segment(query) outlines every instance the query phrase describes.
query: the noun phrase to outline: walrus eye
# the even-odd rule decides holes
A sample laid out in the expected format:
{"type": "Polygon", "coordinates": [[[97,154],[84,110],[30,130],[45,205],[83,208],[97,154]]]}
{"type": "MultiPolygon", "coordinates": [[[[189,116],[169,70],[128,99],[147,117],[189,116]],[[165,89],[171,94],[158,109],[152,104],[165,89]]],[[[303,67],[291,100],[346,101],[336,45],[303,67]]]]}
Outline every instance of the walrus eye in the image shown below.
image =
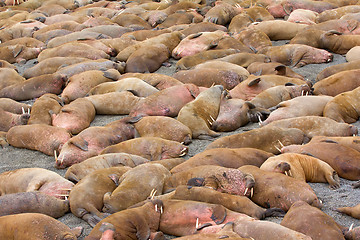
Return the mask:
{"type": "Polygon", "coordinates": [[[223,173],[223,177],[225,177],[226,179],[227,176],[225,172],[223,173]]]}

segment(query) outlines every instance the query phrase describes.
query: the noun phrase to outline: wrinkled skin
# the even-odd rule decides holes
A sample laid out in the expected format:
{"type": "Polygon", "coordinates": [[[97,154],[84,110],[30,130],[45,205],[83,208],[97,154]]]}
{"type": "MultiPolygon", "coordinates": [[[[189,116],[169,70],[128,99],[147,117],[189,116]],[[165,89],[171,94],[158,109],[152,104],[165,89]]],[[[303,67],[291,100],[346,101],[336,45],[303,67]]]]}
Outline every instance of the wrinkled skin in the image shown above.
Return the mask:
{"type": "Polygon", "coordinates": [[[327,240],[336,239],[344,239],[342,230],[345,229],[337,223],[334,219],[317,208],[314,207],[303,201],[298,201],[293,204],[281,222],[281,225],[302,233],[315,239],[319,236],[321,236],[321,239],[327,240]]]}
{"type": "Polygon", "coordinates": [[[166,180],[164,187],[164,192],[168,191],[181,185],[187,185],[190,179],[197,178],[203,178],[204,180],[203,185],[207,187],[218,191],[236,195],[245,196],[250,196],[250,190],[254,184],[254,180],[251,174],[245,174],[241,171],[237,169],[227,168],[219,166],[211,165],[205,165],[203,166],[197,166],[190,169],[179,172],[174,174],[166,180]]]}
{"type": "Polygon", "coordinates": [[[184,105],[193,100],[197,97],[200,92],[198,87],[193,84],[184,84],[182,85],[170,87],[153,94],[142,100],[134,107],[130,113],[130,116],[146,115],[149,116],[166,116],[173,117],[177,116],[180,110],[184,105]]]}
{"type": "Polygon", "coordinates": [[[55,167],[60,168],[64,168],[76,163],[83,161],[88,158],[97,155],[104,149],[108,146],[130,139],[135,137],[136,132],[134,126],[130,123],[139,120],[134,118],[123,118],[123,119],[112,122],[104,126],[93,127],[89,127],[67,141],[62,148],[59,156],[55,163],[55,167]]]}
{"type": "Polygon", "coordinates": [[[58,154],[62,148],[65,143],[71,138],[70,134],[64,129],[44,124],[35,124],[31,125],[17,126],[10,129],[7,134],[7,140],[9,144],[15,147],[28,149],[35,150],[42,152],[50,156],[53,156],[55,150],[58,154]]]}
{"type": "Polygon", "coordinates": [[[23,213],[40,213],[45,214],[54,218],[58,218],[64,216],[69,210],[69,201],[56,198],[40,192],[25,192],[9,194],[6,194],[0,197],[0,203],[2,207],[0,211],[0,216],[23,213]]]}
{"type": "Polygon", "coordinates": [[[76,240],[81,233],[82,228],[72,230],[67,226],[63,223],[53,218],[43,214],[35,213],[23,213],[0,217],[0,223],[4,231],[1,231],[0,236],[3,239],[11,239],[38,238],[40,235],[43,239],[66,240],[76,240]]]}
{"type": "Polygon", "coordinates": [[[58,174],[52,171],[40,168],[23,168],[11,171],[0,173],[1,184],[0,187],[0,192],[1,196],[7,194],[22,192],[38,191],[48,195],[56,197],[62,199],[66,196],[68,196],[70,191],[74,185],[73,183],[67,180],[58,174]]]}
{"type": "Polygon", "coordinates": [[[110,146],[105,148],[100,154],[110,153],[123,152],[140,156],[145,158],[151,161],[164,159],[171,158],[175,158],[183,156],[188,152],[188,148],[180,143],[175,141],[163,139],[159,137],[142,137],[138,138],[132,139],[110,146]]]}
{"type": "Polygon", "coordinates": [[[159,164],[155,164],[147,163],[148,164],[143,164],[131,169],[121,176],[118,187],[112,192],[109,192],[104,195],[103,201],[104,203],[103,212],[110,213],[114,213],[125,209],[144,200],[155,191],[155,194],[161,195],[163,190],[164,182],[170,175],[170,172],[163,166],[159,164]]]}

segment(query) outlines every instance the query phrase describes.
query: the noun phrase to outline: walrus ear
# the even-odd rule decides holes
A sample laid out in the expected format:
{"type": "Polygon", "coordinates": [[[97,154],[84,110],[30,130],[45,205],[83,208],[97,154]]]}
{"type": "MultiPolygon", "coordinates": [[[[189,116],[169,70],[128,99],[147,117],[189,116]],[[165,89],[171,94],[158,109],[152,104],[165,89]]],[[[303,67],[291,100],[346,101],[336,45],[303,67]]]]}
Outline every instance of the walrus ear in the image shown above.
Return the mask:
{"type": "Polygon", "coordinates": [[[257,84],[261,81],[261,78],[257,78],[253,80],[248,83],[248,86],[251,87],[257,84]]]}
{"type": "Polygon", "coordinates": [[[70,143],[84,151],[88,151],[88,142],[81,137],[77,138],[74,138],[69,140],[69,144],[70,143]]]}

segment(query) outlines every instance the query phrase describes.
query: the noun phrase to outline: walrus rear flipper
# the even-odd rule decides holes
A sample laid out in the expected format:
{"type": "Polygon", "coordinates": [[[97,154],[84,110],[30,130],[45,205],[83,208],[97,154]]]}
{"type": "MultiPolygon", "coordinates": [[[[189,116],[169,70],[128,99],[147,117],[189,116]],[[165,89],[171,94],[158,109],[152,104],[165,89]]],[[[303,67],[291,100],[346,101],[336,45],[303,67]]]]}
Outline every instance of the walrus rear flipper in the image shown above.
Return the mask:
{"type": "Polygon", "coordinates": [[[269,208],[268,210],[267,208],[263,214],[263,218],[262,219],[266,218],[267,217],[281,217],[285,216],[286,212],[282,209],[278,208],[269,208]]]}

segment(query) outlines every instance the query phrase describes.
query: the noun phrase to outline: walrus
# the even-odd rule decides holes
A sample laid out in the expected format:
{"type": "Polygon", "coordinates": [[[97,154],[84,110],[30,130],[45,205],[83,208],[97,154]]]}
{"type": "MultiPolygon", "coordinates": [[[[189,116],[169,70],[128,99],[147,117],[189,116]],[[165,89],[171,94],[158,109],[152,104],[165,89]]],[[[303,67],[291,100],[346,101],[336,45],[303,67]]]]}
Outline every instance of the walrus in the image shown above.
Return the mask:
{"type": "Polygon", "coordinates": [[[31,78],[27,80],[4,88],[0,90],[0,97],[6,97],[15,100],[19,101],[28,100],[39,97],[46,93],[60,94],[65,83],[67,79],[67,77],[61,74],[53,73],[55,74],[47,74],[36,77],[31,78]]]}
{"type": "Polygon", "coordinates": [[[32,106],[24,103],[21,103],[9,98],[0,98],[0,108],[1,108],[6,111],[9,112],[17,114],[21,114],[25,111],[26,112],[30,111],[32,108],[32,106]]]}
{"type": "Polygon", "coordinates": [[[314,95],[324,95],[335,96],[341,93],[348,91],[350,91],[360,86],[360,82],[358,78],[355,77],[359,74],[360,74],[360,69],[355,69],[353,70],[341,71],[317,82],[313,85],[314,91],[313,90],[314,95]]]}
{"type": "Polygon", "coordinates": [[[293,145],[287,146],[281,149],[282,153],[288,152],[292,152],[310,155],[328,163],[338,174],[341,177],[350,180],[360,180],[360,166],[359,162],[360,160],[360,156],[359,152],[349,147],[339,144],[335,142],[328,142],[317,142],[309,143],[305,145],[293,145]]]}
{"type": "Polygon", "coordinates": [[[79,98],[62,107],[58,114],[50,112],[52,119],[52,125],[58,127],[64,128],[72,134],[74,135],[89,127],[91,122],[94,120],[96,112],[94,106],[91,101],[85,98],[79,98]]]}
{"type": "Polygon", "coordinates": [[[339,212],[344,213],[354,218],[360,219],[360,204],[357,205],[353,207],[342,207],[335,209],[339,212]]]}
{"type": "Polygon", "coordinates": [[[107,154],[103,154],[89,158],[82,162],[74,164],[68,168],[65,174],[65,178],[75,183],[78,182],[86,176],[94,171],[105,168],[117,167],[121,166],[134,167],[141,164],[149,162],[150,161],[140,156],[124,153],[111,153],[107,154]]]}
{"type": "Polygon", "coordinates": [[[132,168],[128,167],[122,166],[120,167],[114,167],[99,169],[92,172],[87,175],[76,184],[72,189],[69,196],[70,208],[72,213],[76,216],[83,219],[87,222],[93,227],[102,219],[107,216],[100,212],[103,207],[103,197],[105,193],[114,191],[118,184],[119,178],[126,172],[132,168]]]}
{"type": "Polygon", "coordinates": [[[306,28],[308,25],[301,23],[295,23],[277,19],[278,20],[268,20],[268,21],[252,23],[251,28],[254,28],[263,32],[273,41],[280,40],[290,40],[295,37],[298,33],[302,32],[304,28],[306,28]]]}
{"type": "MultiPolygon", "coordinates": [[[[163,206],[161,201],[153,200],[140,207],[128,209],[115,213],[107,217],[99,222],[85,239],[88,240],[94,240],[102,238],[101,226],[104,224],[113,224],[114,238],[111,239],[149,239],[150,236],[155,237],[157,230],[158,232],[159,226],[161,213],[163,206]]],[[[155,239],[160,239],[158,238],[152,238],[155,239]]]]}
{"type": "Polygon", "coordinates": [[[135,167],[131,169],[122,175],[119,180],[119,184],[117,188],[112,192],[105,193],[103,200],[104,205],[102,211],[108,213],[114,213],[125,209],[133,205],[146,199],[150,194],[154,192],[158,195],[161,195],[163,190],[164,182],[170,175],[170,172],[163,166],[159,164],[152,164],[146,163],[135,167]]]}
{"type": "Polygon", "coordinates": [[[271,109],[276,109],[271,112],[267,119],[260,124],[262,125],[266,125],[272,122],[283,119],[290,119],[295,117],[308,116],[322,116],[326,104],[334,98],[330,96],[301,96],[282,102],[271,109]]]}
{"type": "Polygon", "coordinates": [[[154,73],[126,73],[121,76],[120,79],[128,77],[134,77],[139,78],[149,84],[153,86],[159,90],[161,90],[177,85],[183,85],[183,83],[176,79],[170,76],[162,74],[154,73]]]}
{"type": "Polygon", "coordinates": [[[134,14],[130,13],[122,13],[112,18],[112,21],[117,24],[124,27],[130,27],[144,29],[151,29],[151,27],[148,22],[147,22],[138,16],[134,14]]]}
{"type": "Polygon", "coordinates": [[[231,19],[242,11],[241,7],[234,6],[226,2],[215,2],[215,6],[210,9],[205,15],[204,17],[204,21],[214,23],[216,24],[225,26],[226,24],[230,23],[231,19]]]}
{"type": "Polygon", "coordinates": [[[194,69],[186,70],[182,70],[172,75],[172,77],[184,83],[191,83],[196,85],[200,87],[204,87],[209,88],[216,84],[217,85],[222,85],[226,89],[232,89],[241,82],[246,79],[249,74],[245,73],[244,72],[240,73],[231,69],[220,69],[212,67],[207,67],[201,68],[195,67],[194,69]]]}
{"type": "Polygon", "coordinates": [[[281,146],[279,143],[279,140],[283,145],[298,144],[303,143],[305,138],[304,134],[301,130],[293,128],[285,128],[275,127],[268,125],[261,128],[251,130],[247,132],[222,137],[209,144],[206,149],[207,150],[215,148],[242,148],[246,147],[255,148],[275,154],[278,154],[281,146]]]}
{"type": "Polygon", "coordinates": [[[283,101],[289,100],[296,97],[303,95],[305,95],[311,91],[310,86],[306,84],[301,84],[303,85],[287,85],[289,86],[281,85],[271,87],[261,92],[254,97],[250,102],[258,108],[261,108],[268,109],[275,106],[283,101]]]}
{"type": "MultiPolygon", "coordinates": [[[[10,130],[12,128],[16,126],[26,125],[27,124],[30,117],[30,114],[27,112],[22,113],[24,114],[17,114],[6,111],[1,108],[0,109],[0,131],[4,131],[6,132],[10,130]]],[[[30,109],[27,110],[30,111],[30,109]]]]}
{"type": "Polygon", "coordinates": [[[115,81],[119,79],[121,75],[118,70],[114,69],[110,69],[106,70],[90,70],[79,73],[74,75],[69,78],[64,89],[61,94],[61,97],[66,104],[78,98],[85,97],[88,92],[94,87],[102,83],[115,81]]]}
{"type": "Polygon", "coordinates": [[[237,50],[233,49],[216,49],[218,50],[212,49],[214,50],[210,50],[198,53],[194,55],[188,56],[186,56],[180,59],[176,64],[176,68],[182,70],[186,70],[191,68],[208,60],[211,60],[221,58],[238,52],[237,50]]]}
{"type": "Polygon", "coordinates": [[[6,136],[8,143],[14,147],[20,148],[24,148],[39,151],[46,154],[50,156],[54,156],[54,151],[60,152],[64,144],[71,138],[70,134],[64,129],[45,124],[33,124],[31,125],[26,125],[18,126],[11,128],[8,132],[6,136]]]}
{"type": "Polygon", "coordinates": [[[340,180],[335,170],[327,163],[317,158],[301,154],[293,153],[285,153],[277,156],[269,157],[259,168],[266,171],[280,172],[294,178],[307,182],[328,182],[331,189],[336,189],[340,187],[340,180]]]}
{"type": "Polygon", "coordinates": [[[215,85],[199,94],[194,101],[187,103],[180,111],[178,115],[177,120],[181,122],[190,128],[192,132],[192,138],[206,139],[210,139],[217,136],[221,135],[209,129],[217,117],[219,112],[221,96],[225,93],[223,93],[224,87],[221,85],[215,85]]]}
{"type": "Polygon", "coordinates": [[[185,162],[173,168],[170,172],[173,174],[190,169],[197,166],[206,165],[216,165],[225,167],[230,168],[237,168],[243,165],[254,165],[260,167],[263,162],[274,154],[265,151],[253,148],[217,148],[213,149],[206,150],[197,154],[190,158],[185,162]]]}
{"type": "Polygon", "coordinates": [[[252,201],[261,206],[266,208],[273,207],[279,208],[285,210],[283,211],[288,211],[291,205],[298,200],[302,200],[306,202],[315,207],[320,208],[322,207],[322,202],[318,199],[316,195],[309,185],[305,182],[294,178],[291,178],[283,174],[272,172],[262,170],[255,166],[247,165],[237,168],[245,173],[253,175],[254,179],[255,179],[254,192],[251,198],[252,201]]]}
{"type": "Polygon", "coordinates": [[[326,68],[317,74],[316,79],[317,82],[330,76],[342,71],[357,69],[359,69],[359,66],[360,60],[358,60],[351,62],[347,62],[330,66],[326,68]]]}
{"type": "Polygon", "coordinates": [[[32,67],[30,68],[25,69],[23,76],[24,77],[28,79],[33,77],[45,74],[50,74],[54,73],[60,68],[64,66],[70,65],[89,60],[87,58],[77,57],[52,57],[54,58],[49,58],[43,61],[38,63],[32,67]]]}
{"type": "Polygon", "coordinates": [[[136,136],[136,132],[135,128],[132,124],[140,119],[136,117],[132,118],[130,117],[126,117],[119,120],[114,121],[104,126],[95,126],[87,128],[79,133],[78,135],[74,136],[67,141],[62,147],[59,157],[55,159],[55,168],[64,168],[85,160],[90,157],[98,155],[102,150],[111,145],[130,139],[134,138],[136,136]]]}
{"type": "Polygon", "coordinates": [[[281,225],[291,229],[298,232],[302,233],[312,238],[312,239],[316,239],[321,235],[321,239],[325,239],[329,240],[334,239],[344,239],[343,232],[342,232],[345,228],[340,225],[331,217],[319,209],[315,207],[311,206],[306,202],[302,201],[298,201],[293,203],[281,222],[281,225]],[[311,221],[311,224],[308,222],[311,221]]]}
{"type": "Polygon", "coordinates": [[[331,62],[334,56],[328,51],[301,44],[286,44],[288,45],[266,47],[262,48],[258,53],[267,55],[273,61],[285,64],[286,65],[290,65],[294,67],[300,67],[304,66],[308,64],[322,63],[331,62]]]}
{"type": "Polygon", "coordinates": [[[357,134],[358,130],[355,126],[345,123],[339,123],[331,119],[326,117],[314,116],[305,116],[301,117],[297,117],[286,119],[278,120],[271,123],[266,126],[272,126],[286,128],[295,128],[299,129],[304,132],[307,137],[311,139],[314,136],[351,136],[357,134]]]}
{"type": "MultiPolygon", "coordinates": [[[[347,53],[352,49],[360,44],[360,38],[356,35],[342,35],[342,33],[339,33],[335,31],[329,31],[324,33],[320,36],[320,40],[322,44],[322,49],[327,49],[334,53],[341,54],[346,54],[347,56],[351,55],[347,53]]],[[[354,58],[355,61],[359,58],[354,58]]]]}
{"type": "Polygon", "coordinates": [[[359,102],[360,98],[360,86],[353,90],[336,95],[332,100],[327,103],[324,109],[323,116],[330,118],[338,122],[348,123],[352,123],[356,122],[359,118],[360,114],[360,106],[359,102]]]}
{"type": "Polygon", "coordinates": [[[234,34],[234,38],[242,42],[249,48],[254,52],[256,53],[261,49],[265,47],[272,46],[271,40],[270,39],[263,31],[256,29],[248,27],[241,30],[234,34]]]}
{"type": "Polygon", "coordinates": [[[34,124],[43,124],[52,125],[52,120],[51,116],[48,111],[50,111],[56,114],[59,113],[64,103],[61,98],[54,94],[50,93],[47,93],[36,99],[32,107],[29,120],[28,123],[29,125],[34,124]]]}
{"type": "Polygon", "coordinates": [[[5,46],[1,46],[0,49],[0,58],[12,64],[15,63],[24,63],[28,60],[36,58],[39,54],[41,50],[39,49],[41,48],[33,47],[25,47],[27,46],[20,44],[16,44],[18,45],[5,46]]]}
{"type": "Polygon", "coordinates": [[[186,185],[188,184],[193,185],[192,182],[197,179],[203,180],[203,182],[195,185],[199,185],[208,187],[218,191],[242,196],[251,196],[251,189],[254,183],[254,179],[251,174],[245,174],[241,171],[237,169],[223,167],[219,166],[211,165],[204,165],[202,166],[197,166],[190,169],[175,173],[166,179],[164,186],[163,191],[166,192],[180,185],[186,185]]]}
{"type": "Polygon", "coordinates": [[[231,54],[227,56],[216,59],[218,60],[236,64],[246,68],[247,67],[252,63],[255,62],[270,62],[270,58],[267,56],[263,54],[247,53],[240,53],[242,52],[238,53],[231,54]]]}
{"type": "Polygon", "coordinates": [[[171,158],[175,158],[185,156],[189,148],[180,143],[175,141],[163,139],[159,137],[140,137],[138,138],[132,139],[115,144],[107,147],[99,153],[101,154],[125,152],[124,153],[134,154],[145,158],[151,161],[164,159],[171,158]]]}
{"type": "Polygon", "coordinates": [[[9,68],[0,68],[0,74],[1,72],[0,81],[0,89],[16,84],[21,83],[25,81],[25,78],[19,75],[19,74],[16,70],[9,68]]]}
{"type": "Polygon", "coordinates": [[[317,17],[319,16],[319,13],[315,12],[311,10],[305,9],[297,9],[293,11],[292,11],[288,17],[286,21],[296,23],[298,23],[310,25],[316,24],[315,22],[317,17]]]}
{"type": "Polygon", "coordinates": [[[6,194],[0,197],[0,203],[2,207],[0,211],[0,216],[10,215],[14,214],[25,213],[40,213],[45,214],[54,218],[58,218],[64,216],[69,210],[69,200],[62,200],[46,194],[39,192],[34,192],[22,192],[18,193],[6,194]]]}
{"type": "Polygon", "coordinates": [[[180,142],[188,145],[191,141],[192,135],[190,128],[173,118],[168,117],[164,116],[145,116],[136,123],[134,125],[136,129],[141,137],[158,137],[169,140],[180,142]]]}
{"type": "Polygon", "coordinates": [[[135,96],[132,92],[128,91],[122,91],[120,92],[113,92],[101,94],[94,95],[86,97],[94,106],[97,114],[102,115],[102,114],[107,115],[126,115],[130,113],[133,108],[142,98],[135,96]]]}
{"type": "Polygon", "coordinates": [[[90,89],[87,95],[94,95],[107,93],[112,92],[129,91],[133,91],[139,97],[147,97],[153,94],[158,92],[159,90],[142,80],[138,78],[133,77],[129,77],[113,82],[108,82],[102,83],[90,89]]]}
{"type": "Polygon", "coordinates": [[[338,137],[332,137],[320,136],[316,136],[311,139],[310,143],[319,142],[335,142],[346,146],[354,149],[360,152],[360,136],[356,136],[338,137]]]}
{"type": "Polygon", "coordinates": [[[359,46],[355,46],[351,48],[346,54],[346,58],[347,62],[355,62],[359,60],[360,60],[358,56],[359,50],[360,50],[359,46]]]}
{"type": "Polygon", "coordinates": [[[0,217],[0,222],[2,229],[0,233],[0,239],[12,239],[37,238],[48,239],[59,239],[76,240],[80,236],[82,229],[81,227],[71,229],[63,223],[51,217],[44,214],[36,213],[24,213],[20,214],[17,214],[5,216],[0,217]]]}
{"type": "Polygon", "coordinates": [[[62,199],[64,199],[64,196],[68,196],[69,192],[74,185],[73,183],[67,180],[58,174],[52,171],[46,169],[40,168],[22,168],[14,170],[5,172],[0,174],[0,196],[7,194],[22,192],[37,191],[62,199]]]}
{"type": "Polygon", "coordinates": [[[293,71],[291,68],[280,63],[272,62],[267,63],[261,62],[255,62],[251,64],[247,67],[247,71],[251,74],[255,74],[259,72],[263,75],[268,75],[272,74],[276,75],[280,75],[293,78],[298,78],[304,80],[303,76],[293,71]]]}
{"type": "Polygon", "coordinates": [[[239,98],[248,101],[252,100],[256,96],[263,91],[269,88],[279,85],[293,84],[300,85],[307,84],[305,81],[297,78],[291,78],[283,76],[277,75],[263,75],[259,76],[251,75],[248,78],[230,90],[230,95],[234,98],[239,98]]]}

